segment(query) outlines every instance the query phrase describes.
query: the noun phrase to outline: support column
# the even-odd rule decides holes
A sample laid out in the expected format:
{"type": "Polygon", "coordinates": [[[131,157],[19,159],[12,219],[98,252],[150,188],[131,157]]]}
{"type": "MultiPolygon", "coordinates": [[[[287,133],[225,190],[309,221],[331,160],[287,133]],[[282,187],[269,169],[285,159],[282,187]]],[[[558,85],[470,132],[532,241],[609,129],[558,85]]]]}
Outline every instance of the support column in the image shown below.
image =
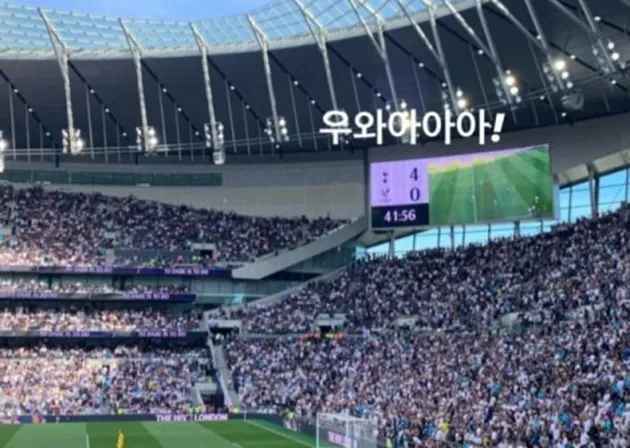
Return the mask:
{"type": "Polygon", "coordinates": [[[142,148],[145,152],[149,152],[150,149],[148,143],[149,127],[147,115],[145,94],[144,89],[143,76],[141,60],[142,58],[142,49],[138,42],[128,29],[123,20],[119,19],[120,25],[127,40],[134,64],[136,75],[141,120],[142,138],[142,148]]]}
{"type": "Polygon", "coordinates": [[[591,217],[597,217],[598,211],[598,203],[599,177],[593,165],[590,162],[588,165],[587,163],[589,192],[591,211],[591,217]]]}
{"type": "Polygon", "coordinates": [[[294,90],[297,85],[298,81],[292,82],[292,76],[288,73],[288,85],[290,96],[295,125],[296,127],[296,132],[297,136],[298,144],[301,149],[302,145],[302,140],[299,120],[296,103],[294,90]]]}
{"type": "Polygon", "coordinates": [[[209,47],[208,43],[192,22],[190,22],[191,29],[195,38],[201,56],[202,68],[205,92],[209,116],[209,121],[212,140],[213,145],[215,145],[217,141],[217,133],[216,118],[213,99],[213,94],[211,86],[211,81],[209,68],[207,51],[209,47]]]}
{"type": "Polygon", "coordinates": [[[94,158],[94,148],[93,129],[91,109],[91,102],[90,97],[93,91],[89,87],[86,83],[85,85],[86,109],[87,114],[88,118],[88,135],[90,147],[91,157],[94,158]]]}
{"type": "MultiPolygon", "coordinates": [[[[160,112],[160,117],[162,128],[162,136],[163,144],[167,146],[167,141],[166,128],[164,108],[163,101],[163,96],[166,92],[166,88],[158,83],[158,100],[160,112]]],[[[164,156],[167,156],[166,152],[164,156]]]]}
{"type": "Polygon", "coordinates": [[[281,140],[281,135],[278,120],[278,114],[275,94],[274,89],[269,57],[268,53],[269,49],[269,42],[266,35],[249,14],[247,18],[262,52],[264,69],[268,92],[273,120],[275,136],[276,137],[275,141],[279,143],[281,140]]]}
{"type": "Polygon", "coordinates": [[[572,222],[572,204],[573,192],[573,188],[572,186],[567,188],[569,188],[568,211],[568,217],[567,219],[569,223],[572,222]]]}
{"type": "Polygon", "coordinates": [[[395,246],[395,245],[394,231],[392,230],[389,231],[388,232],[388,238],[389,242],[388,247],[388,254],[389,258],[394,258],[396,253],[395,246]]]}
{"type": "Polygon", "coordinates": [[[8,86],[9,92],[9,101],[10,119],[11,133],[11,137],[13,152],[13,159],[15,160],[17,156],[16,151],[16,142],[15,119],[15,115],[13,95],[15,94],[14,90],[9,82],[8,86]]]}
{"type": "Polygon", "coordinates": [[[37,9],[46,27],[59,65],[63,81],[66,110],[68,141],[68,148],[71,153],[75,153],[75,151],[80,151],[75,132],[69,72],[69,51],[67,46],[41,8],[37,9]]]}
{"type": "Polygon", "coordinates": [[[31,160],[31,149],[30,126],[30,121],[32,110],[27,104],[24,104],[25,124],[26,138],[27,160],[30,164],[31,160]]]}

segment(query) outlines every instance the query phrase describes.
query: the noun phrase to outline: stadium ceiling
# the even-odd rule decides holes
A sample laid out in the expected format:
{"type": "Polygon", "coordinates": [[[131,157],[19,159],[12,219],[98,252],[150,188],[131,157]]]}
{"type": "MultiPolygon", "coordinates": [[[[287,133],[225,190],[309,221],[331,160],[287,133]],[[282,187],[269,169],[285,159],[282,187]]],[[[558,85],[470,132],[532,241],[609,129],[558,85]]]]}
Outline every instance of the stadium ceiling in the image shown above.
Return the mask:
{"type": "Polygon", "coordinates": [[[251,156],[344,150],[375,144],[368,140],[336,146],[319,134],[323,113],[334,108],[345,109],[350,115],[377,108],[399,108],[402,103],[421,112],[442,110],[446,101],[456,108],[460,91],[470,107],[506,112],[505,131],[567,123],[629,111],[630,107],[628,69],[619,66],[630,58],[630,0],[278,0],[244,15],[186,22],[125,19],[7,4],[0,5],[0,129],[10,141],[9,157],[43,160],[58,153],[63,129],[81,129],[87,141],[86,154],[111,161],[134,161],[135,129],[154,127],[162,146],[176,153],[180,161],[198,162],[197,153],[205,153],[204,124],[222,122],[228,158],[230,154],[251,156]],[[279,147],[268,138],[267,120],[283,117],[291,139],[279,147]],[[583,107],[574,107],[581,99],[570,95],[577,90],[583,98],[583,107]],[[512,93],[513,84],[518,86],[518,102],[512,93]]]}

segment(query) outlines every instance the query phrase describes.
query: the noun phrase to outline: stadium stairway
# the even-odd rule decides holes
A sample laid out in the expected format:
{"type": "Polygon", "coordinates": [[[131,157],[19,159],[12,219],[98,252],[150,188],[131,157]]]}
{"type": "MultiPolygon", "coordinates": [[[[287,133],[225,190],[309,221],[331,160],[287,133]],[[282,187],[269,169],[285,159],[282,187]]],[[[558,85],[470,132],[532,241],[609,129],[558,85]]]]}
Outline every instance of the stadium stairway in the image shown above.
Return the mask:
{"type": "Polygon", "coordinates": [[[204,382],[196,382],[191,391],[191,400],[195,406],[200,406],[204,407],[203,395],[215,395],[217,390],[217,384],[209,378],[204,382]]]}
{"type": "Polygon", "coordinates": [[[345,243],[363,234],[368,229],[368,218],[364,216],[345,225],[310,243],[291,250],[282,251],[277,254],[272,254],[259,258],[255,262],[246,264],[232,271],[233,279],[261,280],[275,273],[280,272],[323,253],[342,246],[345,243]]]}
{"type": "Polygon", "coordinates": [[[217,372],[220,384],[225,400],[227,407],[240,407],[240,402],[239,397],[234,388],[232,376],[226,360],[223,345],[215,345],[211,337],[208,337],[208,345],[211,352],[213,365],[217,372]]]}

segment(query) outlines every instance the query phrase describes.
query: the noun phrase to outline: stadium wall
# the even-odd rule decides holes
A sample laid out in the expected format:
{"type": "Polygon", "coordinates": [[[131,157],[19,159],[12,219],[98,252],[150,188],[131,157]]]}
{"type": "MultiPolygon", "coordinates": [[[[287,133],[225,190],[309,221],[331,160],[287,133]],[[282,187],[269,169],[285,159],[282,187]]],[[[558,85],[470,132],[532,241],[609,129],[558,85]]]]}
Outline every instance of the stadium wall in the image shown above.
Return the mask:
{"type": "MultiPolygon", "coordinates": [[[[340,154],[334,151],[314,154],[324,161],[314,162],[310,153],[304,157],[312,161],[298,163],[299,157],[287,155],[282,163],[262,163],[255,157],[248,158],[252,163],[217,166],[200,164],[196,165],[124,165],[85,163],[63,163],[61,169],[71,171],[164,172],[188,173],[211,172],[222,173],[223,187],[140,187],[118,186],[52,185],[47,188],[78,192],[97,192],[114,196],[126,196],[131,194],[143,199],[235,211],[242,214],[254,216],[289,216],[304,215],[311,218],[329,215],[334,218],[345,219],[360,217],[365,214],[365,181],[363,160],[360,153],[349,159],[325,161],[340,154]]],[[[541,143],[550,143],[552,153],[552,166],[554,174],[563,173],[606,156],[630,150],[630,134],[626,131],[628,114],[580,122],[572,126],[566,125],[540,128],[503,134],[499,143],[488,143],[483,149],[505,149],[541,143]]],[[[473,138],[456,140],[449,146],[437,142],[415,147],[395,146],[372,148],[369,152],[369,161],[456,154],[477,151],[481,148],[473,138]]],[[[47,163],[8,162],[8,168],[50,170],[54,165],[47,163]]],[[[578,170],[580,176],[585,176],[586,170],[578,170]]]]}
{"type": "MultiPolygon", "coordinates": [[[[144,187],[85,185],[48,185],[44,188],[73,192],[98,192],[106,195],[122,197],[132,195],[142,199],[159,201],[178,205],[182,204],[233,211],[241,214],[255,216],[293,216],[304,215],[311,218],[329,215],[337,219],[349,219],[359,217],[365,214],[362,198],[364,190],[363,162],[359,160],[338,163],[328,162],[316,163],[223,166],[116,166],[108,165],[64,164],[63,169],[69,171],[128,171],[140,170],[156,172],[221,172],[223,179],[223,187],[144,187]]],[[[51,169],[50,164],[30,164],[12,163],[9,167],[29,169],[51,169]]]]}

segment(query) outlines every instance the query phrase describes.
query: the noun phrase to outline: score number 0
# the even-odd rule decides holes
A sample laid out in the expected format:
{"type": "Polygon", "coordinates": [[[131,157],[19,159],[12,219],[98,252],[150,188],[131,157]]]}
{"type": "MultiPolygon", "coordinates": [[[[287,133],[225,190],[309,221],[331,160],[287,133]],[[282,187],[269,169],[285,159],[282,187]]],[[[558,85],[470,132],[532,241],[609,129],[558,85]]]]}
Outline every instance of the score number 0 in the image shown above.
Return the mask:
{"type": "MultiPolygon", "coordinates": [[[[412,187],[409,191],[409,196],[411,201],[414,202],[418,202],[420,199],[421,193],[419,188],[417,187],[412,187]]],[[[418,168],[416,167],[414,168],[413,168],[410,175],[410,179],[415,180],[413,181],[417,182],[419,177],[418,174],[418,168]]]]}

